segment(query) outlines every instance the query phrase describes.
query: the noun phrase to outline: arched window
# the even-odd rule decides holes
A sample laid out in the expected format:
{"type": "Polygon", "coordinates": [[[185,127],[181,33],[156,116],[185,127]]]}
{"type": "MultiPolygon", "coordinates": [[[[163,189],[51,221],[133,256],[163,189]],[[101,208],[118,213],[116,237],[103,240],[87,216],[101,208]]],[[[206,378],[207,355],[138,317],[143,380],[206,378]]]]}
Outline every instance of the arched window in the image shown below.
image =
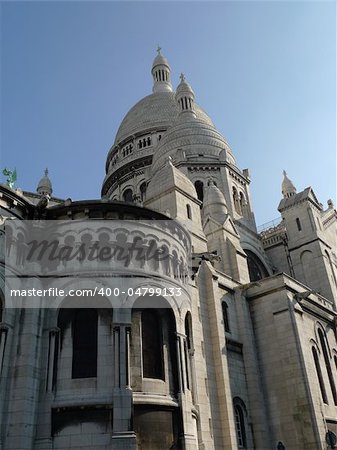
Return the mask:
{"type": "Polygon", "coordinates": [[[337,372],[337,357],[335,354],[334,358],[335,366],[337,372]]]}
{"type": "Polygon", "coordinates": [[[262,262],[260,260],[253,252],[249,250],[245,250],[245,252],[247,256],[247,261],[249,273],[250,281],[257,281],[264,278],[268,276],[268,273],[262,262]]]}
{"type": "Polygon", "coordinates": [[[147,187],[146,182],[143,182],[140,186],[140,190],[141,200],[144,201],[146,193],[146,191],[147,187]]]}
{"type": "Polygon", "coordinates": [[[187,217],[188,219],[192,219],[192,217],[191,206],[188,204],[186,204],[186,209],[187,217]]]}
{"type": "Polygon", "coordinates": [[[334,403],[337,407],[337,394],[333,376],[330,363],[330,359],[329,357],[325,339],[323,332],[321,328],[319,328],[318,331],[319,338],[322,349],[323,354],[330,384],[331,389],[334,401],[334,403]]]}
{"type": "Polygon", "coordinates": [[[229,321],[228,310],[228,306],[226,302],[224,300],[222,303],[222,313],[224,326],[225,332],[230,332],[229,321]]]}
{"type": "Polygon", "coordinates": [[[235,404],[234,409],[235,419],[235,423],[237,439],[238,447],[241,448],[245,448],[246,446],[246,434],[245,425],[244,414],[242,406],[238,404],[235,404]]]}
{"type": "Polygon", "coordinates": [[[86,309],[81,309],[75,310],[72,323],[73,348],[72,371],[72,378],[82,378],[97,377],[97,338],[98,316],[96,309],[84,308],[86,309]]]}
{"type": "Polygon", "coordinates": [[[236,188],[237,187],[233,187],[232,189],[233,195],[233,201],[235,209],[238,214],[241,214],[240,204],[238,192],[236,188]]]}
{"type": "Polygon", "coordinates": [[[239,201],[240,207],[242,214],[244,214],[245,202],[244,194],[241,192],[240,191],[239,197],[239,201]]]}
{"type": "Polygon", "coordinates": [[[148,378],[160,379],[164,380],[164,369],[163,365],[162,342],[161,322],[158,315],[155,310],[149,309],[144,309],[141,314],[142,344],[143,377],[148,378]]]}
{"type": "Polygon", "coordinates": [[[132,202],[133,200],[133,193],[131,189],[126,189],[123,194],[123,198],[124,202],[132,202]]]}
{"type": "Polygon", "coordinates": [[[296,218],[296,222],[298,231],[301,231],[302,229],[301,223],[299,218],[296,218]]]}
{"type": "Polygon", "coordinates": [[[312,352],[316,370],[317,375],[320,387],[322,399],[325,404],[328,404],[327,396],[326,392],[323,378],[320,365],[318,356],[316,348],[312,347],[312,352]]]}
{"type": "Polygon", "coordinates": [[[239,201],[240,206],[241,214],[246,217],[249,215],[249,210],[247,201],[244,193],[242,192],[240,192],[239,201]]]}
{"type": "Polygon", "coordinates": [[[204,196],[204,189],[203,182],[199,180],[197,180],[194,184],[196,191],[198,199],[203,202],[204,196]]]}

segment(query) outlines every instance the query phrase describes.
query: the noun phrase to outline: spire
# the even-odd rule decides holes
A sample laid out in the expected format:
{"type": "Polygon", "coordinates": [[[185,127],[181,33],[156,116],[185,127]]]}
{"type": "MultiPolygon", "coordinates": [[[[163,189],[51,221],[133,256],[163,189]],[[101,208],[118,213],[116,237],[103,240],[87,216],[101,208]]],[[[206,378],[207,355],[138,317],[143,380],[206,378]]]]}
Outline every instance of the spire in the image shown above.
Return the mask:
{"type": "Polygon", "coordinates": [[[158,46],[157,51],[157,55],[154,60],[152,67],[152,74],[154,83],[153,88],[153,92],[171,92],[173,91],[170,78],[170,67],[168,62],[166,58],[162,55],[160,46],[158,46]]]}
{"type": "Polygon", "coordinates": [[[180,83],[177,88],[176,93],[176,100],[178,104],[181,117],[183,115],[190,118],[197,118],[194,109],[194,103],[195,95],[191,87],[186,80],[185,75],[181,72],[180,79],[180,83]]]}
{"type": "Polygon", "coordinates": [[[283,170],[283,174],[284,178],[282,184],[282,193],[284,198],[288,198],[296,194],[296,192],[297,192],[295,187],[291,180],[289,179],[285,170],[283,170]]]}
{"type": "Polygon", "coordinates": [[[48,173],[48,168],[45,169],[45,173],[44,175],[39,182],[37,188],[37,193],[41,195],[51,195],[53,190],[52,189],[52,184],[49,178],[48,173]]]}

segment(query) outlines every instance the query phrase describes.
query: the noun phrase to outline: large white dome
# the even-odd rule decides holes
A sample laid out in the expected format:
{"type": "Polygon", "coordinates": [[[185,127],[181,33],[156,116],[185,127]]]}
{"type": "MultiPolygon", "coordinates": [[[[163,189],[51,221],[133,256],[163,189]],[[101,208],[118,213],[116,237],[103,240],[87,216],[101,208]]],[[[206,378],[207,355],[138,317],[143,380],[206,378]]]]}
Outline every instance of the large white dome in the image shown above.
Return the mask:
{"type": "MultiPolygon", "coordinates": [[[[175,92],[155,92],[142,99],[131,108],[124,118],[117,132],[114,145],[119,143],[132,135],[146,130],[155,129],[162,127],[166,129],[173,124],[179,113],[179,109],[175,99],[175,92]]],[[[213,126],[212,120],[210,118],[201,107],[195,104],[195,111],[198,119],[208,124],[213,126]]]]}

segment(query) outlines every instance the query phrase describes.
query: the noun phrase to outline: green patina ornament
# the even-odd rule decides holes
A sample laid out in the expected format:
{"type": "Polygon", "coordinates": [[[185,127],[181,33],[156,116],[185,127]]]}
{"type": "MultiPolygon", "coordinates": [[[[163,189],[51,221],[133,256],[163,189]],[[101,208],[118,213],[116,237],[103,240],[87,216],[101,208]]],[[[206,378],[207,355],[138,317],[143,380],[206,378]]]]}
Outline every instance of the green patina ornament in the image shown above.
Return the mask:
{"type": "Polygon", "coordinates": [[[7,178],[6,183],[8,187],[13,188],[14,186],[14,184],[17,179],[17,175],[16,168],[12,171],[7,169],[8,168],[4,168],[3,171],[3,176],[4,174],[7,178]]]}

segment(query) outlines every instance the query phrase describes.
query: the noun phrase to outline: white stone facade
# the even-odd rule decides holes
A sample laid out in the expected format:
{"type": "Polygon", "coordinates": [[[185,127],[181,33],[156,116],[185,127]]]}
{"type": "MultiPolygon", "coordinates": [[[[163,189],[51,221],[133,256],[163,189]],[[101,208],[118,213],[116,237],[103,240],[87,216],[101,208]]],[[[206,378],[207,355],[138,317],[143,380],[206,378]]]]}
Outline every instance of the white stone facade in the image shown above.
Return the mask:
{"type": "MultiPolygon", "coordinates": [[[[337,214],[330,200],[325,211],[310,187],[298,193],[286,174],[282,185],[283,197],[278,208],[282,216],[279,223],[257,232],[249,189],[249,172],[238,168],[231,150],[208,116],[195,102],[195,94],[183,76],[175,93],[171,84],[169,64],[159,51],[152,68],[153,93],[136,104],[124,118],[108,156],[101,200],[76,202],[51,198],[52,189],[47,170],[37,194],[14,190],[2,184],[0,193],[1,227],[0,408],[0,450],[7,450],[160,450],[178,449],[191,450],[321,450],[329,448],[326,439],[327,431],[337,433],[337,252],[336,248],[337,214]],[[13,275],[25,273],[27,265],[23,234],[25,219],[40,227],[58,222],[59,245],[90,246],[87,236],[90,223],[98,225],[97,241],[113,249],[122,238],[126,249],[137,240],[147,249],[151,242],[167,251],[167,259],[155,260],[148,256],[113,265],[77,260],[38,268],[62,279],[63,287],[94,290],[97,285],[125,290],[117,305],[108,294],[103,298],[94,297],[88,305],[76,303],[76,298],[55,296],[53,308],[46,307],[46,298],[37,298],[35,308],[26,307],[29,298],[19,297],[14,308],[9,293],[13,275]],[[173,296],[130,296],[127,290],[143,288],[176,290],[173,296]],[[87,224],[65,238],[67,226],[87,224]],[[9,236],[13,218],[21,225],[9,236]]],[[[34,277],[34,284],[56,286],[56,280],[34,277]]]]}

